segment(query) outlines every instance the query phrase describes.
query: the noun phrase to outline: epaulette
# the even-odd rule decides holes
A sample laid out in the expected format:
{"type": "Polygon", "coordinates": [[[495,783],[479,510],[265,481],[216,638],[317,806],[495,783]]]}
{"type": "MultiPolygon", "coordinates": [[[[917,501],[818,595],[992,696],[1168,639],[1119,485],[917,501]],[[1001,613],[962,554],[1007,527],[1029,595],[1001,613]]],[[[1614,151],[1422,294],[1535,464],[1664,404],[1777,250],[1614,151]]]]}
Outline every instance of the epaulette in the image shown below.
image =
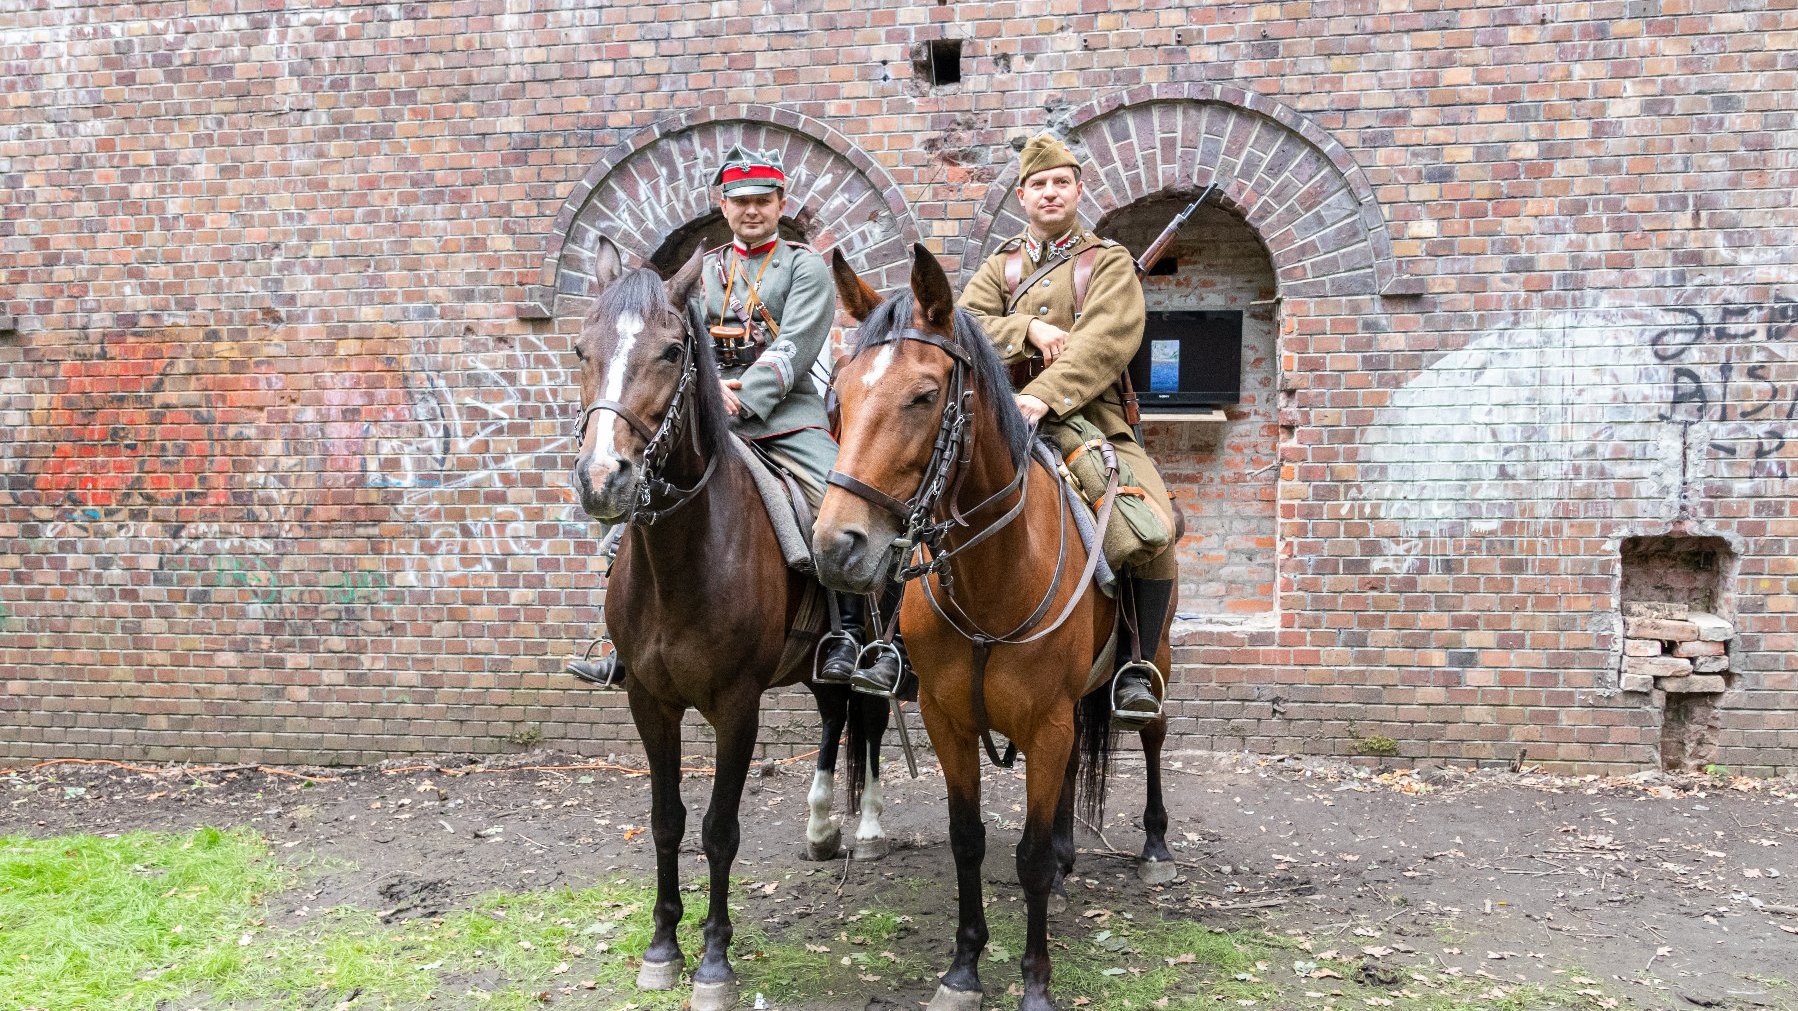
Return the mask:
{"type": "Polygon", "coordinates": [[[1010,252],[1019,246],[1024,241],[1025,236],[1021,234],[1008,239],[997,248],[995,252],[1010,252]]]}
{"type": "Polygon", "coordinates": [[[1115,247],[1120,245],[1119,243],[1108,238],[1099,237],[1099,245],[1106,248],[1115,247]]]}

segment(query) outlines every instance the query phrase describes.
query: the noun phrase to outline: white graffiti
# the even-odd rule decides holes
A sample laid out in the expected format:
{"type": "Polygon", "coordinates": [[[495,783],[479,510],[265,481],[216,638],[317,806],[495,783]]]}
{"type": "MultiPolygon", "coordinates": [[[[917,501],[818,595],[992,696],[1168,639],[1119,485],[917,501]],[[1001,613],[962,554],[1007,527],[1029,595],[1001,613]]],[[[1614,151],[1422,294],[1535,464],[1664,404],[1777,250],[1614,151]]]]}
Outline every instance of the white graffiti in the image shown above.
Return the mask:
{"type": "Polygon", "coordinates": [[[364,481],[369,487],[401,490],[395,516],[417,529],[419,563],[400,579],[420,585],[465,573],[495,571],[510,556],[542,554],[549,539],[591,537],[592,525],[566,488],[564,477],[575,453],[575,438],[568,423],[574,412],[571,374],[558,351],[537,335],[519,335],[514,348],[450,354],[430,354],[415,358],[410,383],[411,416],[401,421],[369,426],[365,434],[370,450],[363,463],[364,481]],[[541,483],[520,481],[524,474],[545,475],[541,483]]]}

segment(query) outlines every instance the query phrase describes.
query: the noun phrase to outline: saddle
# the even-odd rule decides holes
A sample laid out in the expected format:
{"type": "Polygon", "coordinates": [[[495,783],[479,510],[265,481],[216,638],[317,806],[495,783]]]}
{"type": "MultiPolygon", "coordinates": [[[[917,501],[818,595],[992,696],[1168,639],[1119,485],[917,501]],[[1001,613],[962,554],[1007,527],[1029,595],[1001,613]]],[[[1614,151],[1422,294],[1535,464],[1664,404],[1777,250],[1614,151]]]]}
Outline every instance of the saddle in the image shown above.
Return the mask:
{"type": "Polygon", "coordinates": [[[805,593],[783,649],[776,676],[777,682],[784,681],[798,668],[812,666],[824,635],[839,631],[833,594],[815,579],[816,567],[811,554],[810,533],[815,518],[795,478],[763,455],[754,443],[733,433],[728,442],[751,474],[771,522],[787,567],[807,576],[805,593]]]}

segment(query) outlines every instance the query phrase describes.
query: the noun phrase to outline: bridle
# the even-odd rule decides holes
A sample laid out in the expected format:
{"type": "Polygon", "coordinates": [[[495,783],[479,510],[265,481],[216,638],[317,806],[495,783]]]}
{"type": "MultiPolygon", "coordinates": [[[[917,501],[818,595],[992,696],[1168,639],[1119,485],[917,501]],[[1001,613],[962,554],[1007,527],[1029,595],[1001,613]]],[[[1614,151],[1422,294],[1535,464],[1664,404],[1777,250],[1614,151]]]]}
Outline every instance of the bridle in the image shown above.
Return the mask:
{"type": "MultiPolygon", "coordinates": [[[[952,362],[949,388],[952,394],[943,409],[931,454],[918,489],[905,501],[834,469],[827,476],[827,483],[840,487],[893,516],[901,525],[901,532],[892,543],[900,562],[893,578],[902,583],[936,572],[945,583],[949,579],[948,560],[991,537],[1023,512],[1029,461],[1023,461],[1011,482],[964,513],[958,508],[959,488],[971,458],[970,407],[975,390],[972,379],[973,363],[969,352],[951,340],[914,328],[905,328],[861,347],[857,355],[875,346],[912,341],[929,345],[948,355],[952,362]],[[1012,508],[967,541],[946,549],[941,545],[951,530],[972,526],[968,518],[1015,492],[1021,493],[1012,508]],[[946,494],[950,503],[947,517],[939,520],[934,518],[946,494]],[[907,562],[915,553],[921,556],[918,562],[907,562]]],[[[828,405],[833,431],[838,427],[834,383],[828,405]]]]}
{"type": "Polygon", "coordinates": [[[689,423],[688,400],[699,369],[695,347],[697,321],[690,307],[682,334],[683,370],[658,425],[653,428],[626,405],[613,400],[597,399],[581,408],[574,433],[578,444],[583,441],[592,416],[602,411],[616,413],[633,431],[646,440],[636,499],[622,523],[649,526],[668,516],[697,497],[714,473],[720,454],[715,453],[707,460],[700,478],[691,487],[682,487],[662,477],[662,470],[672,453],[672,447],[683,428],[688,430],[696,454],[703,455],[697,425],[689,423]]]}
{"type": "MultiPolygon", "coordinates": [[[[1002,488],[964,513],[958,509],[959,490],[972,457],[969,409],[974,393],[972,356],[966,349],[942,337],[909,327],[860,346],[857,355],[875,346],[912,340],[936,348],[951,357],[951,399],[945,404],[932,450],[918,488],[909,500],[901,500],[833,468],[826,480],[899,519],[903,528],[893,543],[900,561],[892,578],[901,584],[917,578],[935,615],[971,642],[970,708],[987,754],[996,766],[1010,767],[1016,755],[1015,742],[1009,744],[1003,759],[994,744],[985,704],[984,677],[987,660],[994,645],[1032,643],[1057,631],[1074,612],[1103,552],[1096,547],[1089,551],[1084,571],[1064,607],[1052,621],[1044,622],[1063,581],[1068,553],[1069,506],[1058,501],[1058,553],[1054,573],[1039,603],[1023,621],[1004,634],[992,635],[978,624],[955,597],[948,560],[993,536],[1022,514],[1027,499],[1028,473],[1034,460],[1060,482],[1051,454],[1038,455],[1034,427],[1030,434],[1031,452],[1019,463],[1015,477],[1002,488]],[[1018,498],[1011,508],[973,536],[945,550],[941,543],[952,529],[972,527],[968,518],[1015,492],[1018,498]],[[949,504],[946,517],[934,519],[946,492],[949,504]],[[940,596],[925,576],[936,573],[940,596]]],[[[1110,444],[1101,444],[1101,457],[1108,472],[1108,483],[1096,521],[1096,530],[1106,530],[1117,493],[1118,469],[1110,444]]],[[[886,625],[884,641],[870,643],[864,650],[896,651],[892,641],[898,630],[897,614],[886,625]]],[[[833,381],[829,406],[833,432],[840,427],[833,381]]]]}

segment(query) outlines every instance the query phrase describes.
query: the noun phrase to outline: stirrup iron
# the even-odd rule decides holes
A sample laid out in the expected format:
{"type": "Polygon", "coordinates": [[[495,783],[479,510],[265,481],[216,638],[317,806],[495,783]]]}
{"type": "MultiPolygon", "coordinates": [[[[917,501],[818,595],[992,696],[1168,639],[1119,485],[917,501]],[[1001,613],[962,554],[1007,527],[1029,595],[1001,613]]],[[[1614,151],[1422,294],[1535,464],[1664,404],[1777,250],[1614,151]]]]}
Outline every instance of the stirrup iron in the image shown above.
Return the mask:
{"type": "Polygon", "coordinates": [[[1118,668],[1111,682],[1110,695],[1111,716],[1114,721],[1131,726],[1144,725],[1162,717],[1167,688],[1165,677],[1151,661],[1139,659],[1126,663],[1118,668]],[[1147,671],[1151,694],[1156,704],[1154,711],[1140,710],[1121,710],[1118,705],[1118,690],[1125,674],[1138,669],[1147,671]]]}
{"type": "Polygon", "coordinates": [[[906,665],[904,655],[896,643],[883,639],[877,639],[863,646],[856,662],[857,672],[873,668],[885,656],[891,655],[897,673],[891,685],[885,691],[876,691],[852,680],[850,688],[858,693],[891,700],[895,697],[903,680],[906,665]]]}
{"type": "Polygon", "coordinates": [[[602,636],[592,641],[579,660],[569,660],[565,665],[565,671],[579,679],[605,690],[614,690],[622,686],[623,675],[614,646],[608,636],[602,636]],[[593,660],[593,651],[602,646],[613,646],[613,650],[602,654],[598,660],[593,660]]]}

